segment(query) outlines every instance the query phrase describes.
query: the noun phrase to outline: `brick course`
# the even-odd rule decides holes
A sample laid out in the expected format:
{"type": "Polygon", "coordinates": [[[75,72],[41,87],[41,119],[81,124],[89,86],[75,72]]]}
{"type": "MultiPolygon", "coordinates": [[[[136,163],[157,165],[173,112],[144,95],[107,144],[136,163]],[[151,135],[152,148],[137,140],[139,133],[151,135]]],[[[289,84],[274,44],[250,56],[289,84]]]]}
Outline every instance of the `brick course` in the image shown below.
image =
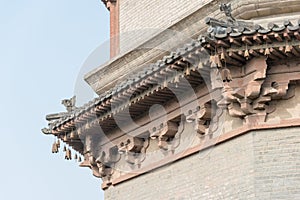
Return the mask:
{"type": "MultiPolygon", "coordinates": [[[[275,130],[253,131],[204,151],[198,153],[127,181],[111,187],[105,191],[105,199],[226,199],[300,199],[300,128],[285,128],[275,130]]],[[[183,32],[189,36],[197,35],[207,27],[203,23],[204,15],[201,11],[193,15],[189,15],[210,1],[191,1],[187,0],[155,1],[139,0],[141,1],[120,0],[120,11],[121,51],[133,47],[157,33],[173,25],[174,30],[183,32]],[[134,30],[151,28],[145,31],[136,31],[134,30]],[[180,24],[175,24],[181,20],[180,24]]],[[[258,22],[274,21],[273,16],[268,20],[260,18],[271,14],[270,0],[232,1],[234,8],[244,6],[243,9],[235,11],[234,16],[242,15],[246,19],[256,19],[253,10],[257,10],[258,22]],[[252,7],[246,8],[250,2],[252,7]]],[[[299,2],[290,0],[289,6],[295,8],[284,11],[286,7],[279,7],[280,1],[273,5],[276,14],[299,11],[299,2]],[[279,11],[275,10],[278,6],[279,11]]],[[[139,63],[145,63],[146,57],[153,57],[153,53],[148,55],[142,52],[127,69],[122,64],[122,70],[126,69],[130,70],[139,63]]],[[[219,1],[213,1],[212,6],[205,10],[207,14],[219,18],[220,14],[215,5],[219,1]]],[[[286,107],[279,103],[278,111],[286,107]]],[[[278,115],[277,110],[273,115],[278,115]]]]}
{"type": "Polygon", "coordinates": [[[128,181],[112,187],[105,191],[105,199],[109,200],[112,199],[299,199],[300,197],[300,128],[286,128],[276,130],[254,131],[234,139],[188,157],[128,181]]]}
{"type": "Polygon", "coordinates": [[[141,0],[137,1],[127,0],[120,0],[120,32],[121,36],[120,47],[123,51],[135,45],[159,32],[181,20],[197,10],[205,4],[211,0],[198,1],[190,0],[179,0],[157,1],[141,0]]]}

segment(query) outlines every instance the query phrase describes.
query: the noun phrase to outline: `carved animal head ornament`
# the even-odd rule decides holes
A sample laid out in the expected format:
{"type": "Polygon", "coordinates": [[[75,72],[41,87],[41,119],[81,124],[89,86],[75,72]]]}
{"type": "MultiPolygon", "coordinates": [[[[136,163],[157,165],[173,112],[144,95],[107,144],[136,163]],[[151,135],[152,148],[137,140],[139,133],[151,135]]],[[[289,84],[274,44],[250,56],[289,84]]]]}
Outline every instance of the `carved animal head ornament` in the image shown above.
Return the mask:
{"type": "Polygon", "coordinates": [[[76,106],[75,108],[76,98],[76,96],[71,97],[73,98],[61,100],[63,101],[61,102],[66,108],[68,112],[73,112],[71,111],[75,110],[76,106]]]}
{"type": "Polygon", "coordinates": [[[209,17],[208,16],[205,20],[206,25],[207,24],[211,26],[207,29],[208,35],[207,35],[209,39],[214,40],[216,35],[218,35],[218,37],[224,37],[226,36],[228,32],[241,32],[245,30],[251,30],[258,26],[253,23],[254,22],[243,20],[236,20],[232,15],[232,11],[231,4],[221,4],[220,7],[220,11],[224,12],[226,17],[224,20],[217,19],[209,17]]]}
{"type": "Polygon", "coordinates": [[[232,14],[232,11],[231,4],[226,4],[222,3],[220,6],[220,10],[225,13],[225,15],[234,21],[236,20],[233,18],[231,12],[232,14]]]}

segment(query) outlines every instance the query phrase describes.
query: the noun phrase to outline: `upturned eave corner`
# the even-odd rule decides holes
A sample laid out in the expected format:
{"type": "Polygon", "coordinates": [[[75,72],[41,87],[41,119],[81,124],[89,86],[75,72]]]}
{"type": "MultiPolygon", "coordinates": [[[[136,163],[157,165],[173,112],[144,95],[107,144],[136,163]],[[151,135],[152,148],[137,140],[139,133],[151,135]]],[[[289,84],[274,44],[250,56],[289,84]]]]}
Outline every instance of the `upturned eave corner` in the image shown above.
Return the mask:
{"type": "Polygon", "coordinates": [[[139,69],[132,77],[126,76],[120,78],[118,84],[105,85],[99,90],[99,82],[103,81],[103,77],[115,72],[115,68],[109,69],[108,66],[118,65],[121,58],[111,61],[103,68],[95,70],[86,75],[85,80],[101,95],[80,108],[75,107],[75,97],[68,100],[62,101],[68,111],[46,116],[50,127],[42,129],[42,133],[55,135],[58,139],[53,145],[52,152],[57,153],[61,141],[69,145],[71,149],[66,149],[66,160],[72,159],[71,148],[80,153],[84,160],[80,166],[90,168],[94,176],[102,179],[104,189],[172,162],[214,145],[218,144],[253,130],[268,129],[279,127],[300,126],[294,119],[280,121],[276,124],[267,124],[268,117],[276,111],[278,102],[289,100],[295,96],[295,84],[300,81],[299,61],[300,57],[300,21],[295,22],[286,20],[281,24],[271,23],[266,27],[250,22],[236,19],[232,16],[230,4],[222,4],[219,9],[226,14],[224,19],[207,18],[206,22],[209,26],[206,34],[180,48],[152,64],[139,69]],[[148,115],[140,115],[147,112],[150,106],[163,102],[165,113],[158,109],[156,118],[151,121],[148,115]],[[125,122],[127,109],[131,111],[131,116],[134,120],[124,130],[118,127],[115,116],[119,117],[125,122]],[[226,117],[240,126],[226,130],[219,124],[226,117]],[[181,94],[184,99],[184,105],[174,101],[176,92],[181,94]],[[193,143],[186,144],[182,136],[188,132],[188,137],[193,137],[193,143]],[[194,100],[186,90],[189,86],[193,89],[194,100]],[[127,173],[120,172],[116,166],[125,167],[127,173]],[[134,127],[135,120],[141,123],[139,127],[134,127]],[[184,151],[181,145],[189,145],[184,151]],[[159,154],[158,158],[152,155],[159,154]],[[203,55],[208,56],[204,60],[203,55]]]}

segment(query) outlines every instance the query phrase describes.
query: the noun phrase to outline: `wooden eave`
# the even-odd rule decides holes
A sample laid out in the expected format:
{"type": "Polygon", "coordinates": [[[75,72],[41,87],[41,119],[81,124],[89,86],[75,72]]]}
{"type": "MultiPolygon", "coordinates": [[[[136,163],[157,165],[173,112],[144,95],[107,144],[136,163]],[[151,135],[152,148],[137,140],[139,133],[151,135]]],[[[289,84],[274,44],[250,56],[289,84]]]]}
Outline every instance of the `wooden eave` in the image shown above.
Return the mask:
{"type": "Polygon", "coordinates": [[[300,20],[296,23],[298,24],[293,24],[289,21],[285,21],[280,25],[272,23],[269,23],[268,28],[264,28],[260,26],[256,26],[254,30],[245,30],[241,32],[237,32],[230,30],[225,34],[216,34],[214,40],[207,37],[202,37],[202,43],[205,48],[210,51],[211,54],[217,54],[221,57],[225,58],[227,64],[232,65],[238,65],[242,63],[246,63],[248,59],[249,60],[254,57],[263,56],[268,56],[269,61],[288,58],[299,57],[300,55],[300,36],[299,32],[300,20]]]}
{"type": "Polygon", "coordinates": [[[230,30],[221,35],[216,34],[214,38],[210,38],[207,36],[201,36],[195,41],[179,49],[148,67],[106,93],[83,106],[83,107],[52,123],[49,128],[52,134],[60,138],[67,138],[65,141],[81,154],[83,153],[82,144],[79,139],[81,134],[91,133],[100,126],[103,132],[107,133],[118,127],[113,118],[114,114],[126,118],[125,109],[129,108],[132,119],[136,119],[152,105],[157,103],[162,104],[176,97],[167,87],[172,87],[172,90],[177,90],[182,93],[188,86],[181,82],[181,78],[185,78],[193,88],[199,86],[210,73],[210,63],[208,59],[202,59],[201,54],[218,55],[220,59],[227,64],[240,67],[254,57],[263,56],[267,56],[270,61],[291,58],[300,56],[300,36],[299,29],[300,21],[295,26],[290,22],[285,21],[283,25],[269,24],[268,28],[264,28],[256,25],[255,30],[242,30],[240,33],[235,30],[230,30]],[[69,137],[71,133],[78,136],[74,138],[69,137]],[[196,71],[201,70],[201,75],[196,71]]]}

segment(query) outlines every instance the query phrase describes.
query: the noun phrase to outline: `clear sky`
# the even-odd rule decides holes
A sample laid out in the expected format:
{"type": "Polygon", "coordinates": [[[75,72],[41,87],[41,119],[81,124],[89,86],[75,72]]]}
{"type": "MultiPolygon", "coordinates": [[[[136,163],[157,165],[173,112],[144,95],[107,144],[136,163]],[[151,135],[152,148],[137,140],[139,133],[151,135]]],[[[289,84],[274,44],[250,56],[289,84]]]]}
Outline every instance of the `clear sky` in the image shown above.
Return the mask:
{"type": "Polygon", "coordinates": [[[109,38],[109,19],[108,12],[100,0],[0,0],[0,35],[1,99],[0,106],[1,110],[0,123],[1,144],[0,199],[5,200],[51,200],[55,199],[62,200],[103,199],[103,194],[100,188],[101,181],[93,177],[89,169],[80,168],[75,161],[65,161],[63,153],[51,154],[51,146],[54,140],[52,136],[43,135],[40,130],[47,125],[45,118],[46,114],[64,111],[61,100],[73,96],[77,84],[83,71],[83,66],[91,68],[96,66],[86,66],[91,62],[85,62],[91,53],[98,47],[98,53],[105,55],[107,50],[101,50],[101,46],[109,38]]]}

